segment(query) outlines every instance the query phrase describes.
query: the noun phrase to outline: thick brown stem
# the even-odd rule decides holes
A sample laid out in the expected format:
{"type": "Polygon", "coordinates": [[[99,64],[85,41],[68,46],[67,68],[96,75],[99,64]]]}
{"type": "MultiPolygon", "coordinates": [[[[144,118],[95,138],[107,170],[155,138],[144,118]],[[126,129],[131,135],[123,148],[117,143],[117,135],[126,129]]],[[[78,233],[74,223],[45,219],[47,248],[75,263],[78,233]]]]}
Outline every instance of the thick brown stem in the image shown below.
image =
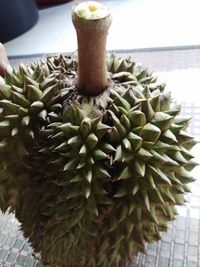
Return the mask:
{"type": "Polygon", "coordinates": [[[98,19],[92,20],[87,19],[79,17],[74,11],[72,17],[75,28],[77,33],[78,47],[78,87],[81,92],[85,95],[93,96],[101,93],[107,88],[108,82],[106,62],[106,45],[108,30],[111,24],[111,15],[107,15],[106,17],[98,19]]]}

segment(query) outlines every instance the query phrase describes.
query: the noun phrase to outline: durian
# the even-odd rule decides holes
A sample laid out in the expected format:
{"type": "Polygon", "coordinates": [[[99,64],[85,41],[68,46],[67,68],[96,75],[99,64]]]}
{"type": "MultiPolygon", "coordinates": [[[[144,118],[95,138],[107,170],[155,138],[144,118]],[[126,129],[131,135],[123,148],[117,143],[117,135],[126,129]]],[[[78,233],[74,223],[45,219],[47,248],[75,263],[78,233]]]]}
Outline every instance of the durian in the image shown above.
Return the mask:
{"type": "MultiPolygon", "coordinates": [[[[170,94],[165,91],[165,85],[159,83],[149,70],[136,63],[129,58],[125,59],[112,54],[105,57],[105,39],[111,20],[110,14],[102,17],[93,19],[80,17],[73,11],[73,20],[77,30],[79,40],[79,63],[76,58],[60,56],[50,57],[28,66],[20,65],[18,70],[7,71],[0,88],[0,206],[3,211],[14,212],[20,223],[25,236],[30,241],[35,253],[39,253],[43,262],[51,266],[84,267],[123,267],[137,252],[145,252],[146,243],[159,240],[161,231],[167,231],[167,222],[174,219],[176,214],[176,206],[185,204],[184,194],[190,191],[188,184],[194,180],[190,172],[196,165],[190,150],[196,143],[193,137],[186,132],[189,120],[180,114],[180,107],[173,104],[170,94]],[[85,51],[87,43],[97,42],[96,33],[99,37],[97,47],[92,46],[91,50],[85,51]]],[[[94,1],[87,4],[96,6],[94,1]]]]}

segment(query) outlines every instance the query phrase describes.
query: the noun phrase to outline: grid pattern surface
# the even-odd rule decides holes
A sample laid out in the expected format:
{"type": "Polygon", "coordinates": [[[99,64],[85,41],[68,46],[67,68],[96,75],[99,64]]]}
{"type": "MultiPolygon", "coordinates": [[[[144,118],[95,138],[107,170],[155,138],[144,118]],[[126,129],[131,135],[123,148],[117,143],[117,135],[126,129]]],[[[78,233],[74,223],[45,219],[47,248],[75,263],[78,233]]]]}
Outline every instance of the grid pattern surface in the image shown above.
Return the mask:
{"type": "MultiPolygon", "coordinates": [[[[200,179],[198,179],[191,185],[192,194],[186,195],[187,201],[186,206],[178,208],[179,215],[175,221],[169,223],[169,230],[162,235],[162,240],[157,243],[151,244],[147,246],[147,255],[141,254],[137,257],[133,258],[133,263],[127,267],[196,267],[200,266],[200,184],[200,179]]],[[[15,218],[13,214],[0,214],[0,266],[4,267],[44,267],[40,261],[32,256],[32,248],[24,238],[22,233],[20,230],[20,224],[15,218]]],[[[196,137],[197,141],[200,141],[200,104],[193,102],[191,103],[186,101],[182,103],[182,113],[187,115],[192,118],[190,125],[189,132],[196,137]]],[[[200,172],[200,168],[198,166],[194,171],[194,175],[197,179],[200,172]]],[[[200,149],[200,145],[197,145],[194,152],[198,160],[198,152],[200,149]]]]}

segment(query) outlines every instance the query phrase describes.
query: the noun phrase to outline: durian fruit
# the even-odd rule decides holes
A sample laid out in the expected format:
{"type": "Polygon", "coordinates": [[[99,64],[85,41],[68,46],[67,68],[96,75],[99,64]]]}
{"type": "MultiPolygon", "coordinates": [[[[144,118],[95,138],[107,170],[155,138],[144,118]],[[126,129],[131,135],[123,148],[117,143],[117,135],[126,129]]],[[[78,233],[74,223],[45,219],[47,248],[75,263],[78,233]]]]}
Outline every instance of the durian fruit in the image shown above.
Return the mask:
{"type": "Polygon", "coordinates": [[[174,219],[176,214],[176,206],[185,204],[184,194],[189,191],[188,184],[194,180],[190,172],[196,165],[190,150],[195,144],[195,140],[186,132],[189,120],[180,114],[180,107],[173,104],[170,94],[165,91],[165,85],[157,82],[155,77],[145,68],[129,59],[120,58],[114,55],[105,56],[105,37],[111,20],[110,15],[102,5],[91,2],[78,5],[79,11],[89,6],[95,19],[80,16],[74,9],[73,20],[78,31],[79,53],[78,63],[75,58],[61,56],[48,58],[26,66],[20,65],[18,70],[7,71],[0,89],[0,206],[3,211],[14,212],[21,224],[21,228],[34,250],[48,266],[85,267],[121,267],[131,260],[132,256],[145,251],[146,243],[160,240],[160,231],[167,231],[167,222],[174,219]],[[93,83],[91,87],[87,84],[88,80],[93,83]],[[98,51],[93,51],[95,43],[98,51]],[[85,71],[88,65],[91,72],[85,71]],[[99,8],[101,12],[100,18],[98,12],[99,8]]]}

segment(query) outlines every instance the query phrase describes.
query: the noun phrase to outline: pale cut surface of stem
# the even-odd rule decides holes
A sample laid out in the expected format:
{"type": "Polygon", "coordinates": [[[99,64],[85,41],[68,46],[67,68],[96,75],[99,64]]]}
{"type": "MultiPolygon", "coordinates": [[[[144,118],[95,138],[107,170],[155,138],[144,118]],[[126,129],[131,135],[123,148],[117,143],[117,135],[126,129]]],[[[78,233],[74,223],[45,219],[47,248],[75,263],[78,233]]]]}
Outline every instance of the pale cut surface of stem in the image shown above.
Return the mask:
{"type": "Polygon", "coordinates": [[[108,31],[112,21],[110,13],[107,9],[100,4],[95,2],[89,1],[91,2],[85,2],[77,6],[74,10],[72,14],[72,19],[77,33],[78,49],[78,83],[77,85],[80,92],[86,95],[97,95],[103,92],[107,88],[108,84],[107,70],[106,63],[106,44],[108,31]]]}

